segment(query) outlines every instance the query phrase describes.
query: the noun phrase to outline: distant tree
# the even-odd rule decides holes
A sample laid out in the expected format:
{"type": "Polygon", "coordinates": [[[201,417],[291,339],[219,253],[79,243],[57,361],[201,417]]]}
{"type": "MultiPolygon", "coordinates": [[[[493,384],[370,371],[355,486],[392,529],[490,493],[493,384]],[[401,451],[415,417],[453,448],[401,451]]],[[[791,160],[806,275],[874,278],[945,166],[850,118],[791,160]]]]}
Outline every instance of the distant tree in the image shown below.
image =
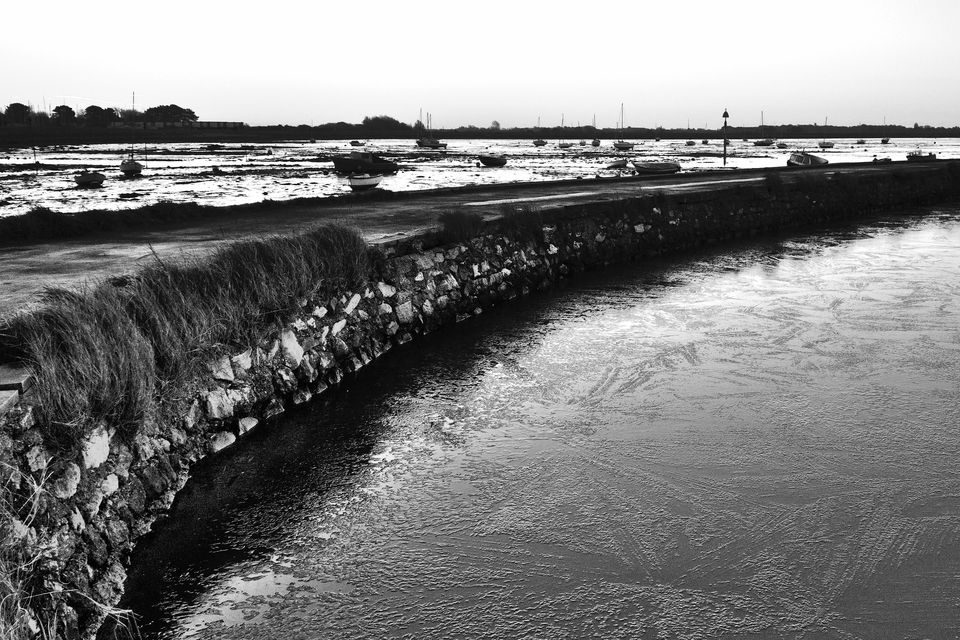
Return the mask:
{"type": "Polygon", "coordinates": [[[66,105],[59,105],[53,109],[53,115],[56,123],[63,125],[72,124],[76,118],[76,113],[72,108],[66,105]]]}
{"type": "Polygon", "coordinates": [[[31,115],[31,111],[30,107],[24,104],[15,102],[8,105],[4,112],[6,119],[9,124],[25,124],[28,122],[31,115]]]}
{"type": "Polygon", "coordinates": [[[365,117],[362,122],[362,126],[365,132],[369,135],[383,137],[393,134],[408,135],[411,131],[411,127],[389,116],[381,115],[372,117],[365,117]]]}
{"type": "Polygon", "coordinates": [[[168,105],[161,105],[149,108],[143,113],[143,120],[150,122],[181,122],[185,121],[194,122],[199,119],[192,110],[180,107],[174,104],[168,105]]]}
{"type": "Polygon", "coordinates": [[[500,124],[497,120],[493,120],[491,124],[491,128],[494,130],[498,130],[502,129],[500,124]]]}
{"type": "Polygon", "coordinates": [[[118,120],[118,115],[113,108],[103,108],[96,105],[89,105],[83,112],[83,120],[87,126],[98,127],[104,127],[118,120]]]}

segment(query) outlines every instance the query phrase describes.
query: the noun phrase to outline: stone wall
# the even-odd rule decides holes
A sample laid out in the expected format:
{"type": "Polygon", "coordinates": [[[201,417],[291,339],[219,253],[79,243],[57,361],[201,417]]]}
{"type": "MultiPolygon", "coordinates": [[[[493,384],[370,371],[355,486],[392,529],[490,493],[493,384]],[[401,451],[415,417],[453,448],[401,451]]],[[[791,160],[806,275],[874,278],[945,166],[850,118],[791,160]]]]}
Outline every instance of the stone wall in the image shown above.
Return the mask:
{"type": "Polygon", "coordinates": [[[209,372],[180,407],[181,418],[173,424],[146,423],[132,440],[122,439],[109,424],[100,424],[77,451],[56,454],[34,423],[28,384],[9,385],[0,444],[0,460],[7,482],[22,492],[35,485],[43,486],[34,514],[7,524],[14,537],[41,549],[41,590],[56,595],[35,600],[35,619],[43,621],[56,611],[58,631],[67,638],[91,636],[101,624],[107,610],[93,602],[115,606],[122,594],[126,563],[133,545],[167,510],[194,463],[233,444],[251,429],[268,427],[289,408],[304,403],[345,380],[382,355],[436,329],[480,315],[483,310],[549,286],[577,272],[758,233],[824,223],[889,208],[960,196],[955,170],[928,179],[899,181],[887,173],[845,185],[816,181],[787,188],[775,178],[753,188],[728,188],[667,198],[660,196],[596,202],[515,216],[488,224],[483,235],[461,242],[442,244],[435,233],[372,247],[373,265],[366,285],[327,299],[299,299],[299,313],[277,334],[210,363],[209,372]]]}

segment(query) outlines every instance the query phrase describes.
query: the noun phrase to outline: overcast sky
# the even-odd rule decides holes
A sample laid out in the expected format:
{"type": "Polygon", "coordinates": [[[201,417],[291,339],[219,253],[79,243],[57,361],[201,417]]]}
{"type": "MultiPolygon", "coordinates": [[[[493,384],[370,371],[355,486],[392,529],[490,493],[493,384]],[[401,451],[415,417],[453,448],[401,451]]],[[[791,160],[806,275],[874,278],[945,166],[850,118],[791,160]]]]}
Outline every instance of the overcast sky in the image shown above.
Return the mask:
{"type": "Polygon", "coordinates": [[[590,123],[595,115],[598,126],[615,127],[623,101],[627,126],[719,127],[725,106],[734,125],[769,124],[824,122],[841,125],[868,123],[960,125],[960,0],[648,1],[541,2],[486,0],[481,2],[313,1],[220,2],[165,0],[158,2],[47,0],[40,2],[5,2],[0,13],[5,26],[0,43],[0,107],[20,101],[39,109],[64,104],[81,109],[91,104],[129,108],[134,90],[138,109],[171,102],[194,110],[201,119],[241,121],[256,125],[359,121],[366,115],[388,115],[412,124],[421,110],[432,113],[434,127],[487,126],[495,119],[504,127],[542,125],[590,123]]]}

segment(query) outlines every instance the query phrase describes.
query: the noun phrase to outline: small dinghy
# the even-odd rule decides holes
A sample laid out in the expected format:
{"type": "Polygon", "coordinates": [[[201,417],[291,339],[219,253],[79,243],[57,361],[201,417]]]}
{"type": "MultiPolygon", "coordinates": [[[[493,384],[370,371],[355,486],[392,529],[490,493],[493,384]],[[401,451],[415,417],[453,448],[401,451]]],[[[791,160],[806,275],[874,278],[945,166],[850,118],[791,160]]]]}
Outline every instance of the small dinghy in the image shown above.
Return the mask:
{"type": "Polygon", "coordinates": [[[352,174],[346,177],[350,187],[355,191],[360,191],[372,189],[378,186],[383,178],[383,175],[357,174],[352,174]]]}

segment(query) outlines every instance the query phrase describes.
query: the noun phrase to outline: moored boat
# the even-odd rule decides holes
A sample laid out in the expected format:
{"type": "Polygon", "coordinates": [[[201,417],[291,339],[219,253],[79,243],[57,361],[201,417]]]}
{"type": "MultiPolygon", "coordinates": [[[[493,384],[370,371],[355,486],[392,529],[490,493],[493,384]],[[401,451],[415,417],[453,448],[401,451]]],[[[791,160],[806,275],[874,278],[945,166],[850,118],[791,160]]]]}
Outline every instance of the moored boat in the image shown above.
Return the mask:
{"type": "Polygon", "coordinates": [[[659,175],[670,174],[679,172],[681,168],[679,164],[671,162],[655,161],[638,161],[634,160],[631,164],[638,175],[659,175]]]}
{"type": "Polygon", "coordinates": [[[937,159],[937,155],[931,152],[925,154],[918,148],[913,151],[909,152],[906,157],[907,161],[912,162],[923,162],[934,161],[937,159]]]}
{"type": "Polygon", "coordinates": [[[799,151],[792,153],[787,161],[787,166],[802,167],[808,167],[819,166],[828,164],[828,160],[806,152],[799,151]]]}
{"type": "Polygon", "coordinates": [[[351,145],[349,146],[362,146],[363,144],[361,141],[357,140],[351,140],[349,144],[351,145]]]}
{"type": "Polygon", "coordinates": [[[595,138],[591,141],[591,145],[594,147],[599,147],[601,143],[600,139],[599,138],[595,138]]]}
{"type": "Polygon", "coordinates": [[[774,145],[774,140],[769,138],[765,138],[763,139],[759,139],[754,141],[754,146],[768,147],[774,145]]]}
{"type": "Polygon", "coordinates": [[[619,132],[619,139],[613,143],[614,148],[620,151],[630,150],[633,148],[634,144],[623,140],[623,129],[624,123],[623,110],[623,103],[621,103],[621,114],[619,132]]]}
{"type": "Polygon", "coordinates": [[[120,169],[124,176],[129,177],[139,176],[143,170],[143,165],[135,160],[132,154],[129,157],[121,162],[120,169]]]}
{"type": "Polygon", "coordinates": [[[396,173],[399,168],[398,164],[370,152],[351,151],[347,156],[340,156],[333,158],[334,167],[337,172],[345,174],[354,173],[387,174],[396,173]]]}
{"type": "Polygon", "coordinates": [[[106,178],[102,173],[84,169],[74,175],[74,182],[81,188],[94,188],[101,187],[106,178]]]}
{"type": "Polygon", "coordinates": [[[890,138],[889,137],[885,137],[881,139],[881,144],[888,144],[890,140],[890,138]]]}
{"type": "Polygon", "coordinates": [[[488,154],[480,154],[478,157],[479,161],[485,166],[490,167],[504,167],[507,163],[507,159],[504,155],[488,154]]]}
{"type": "Polygon", "coordinates": [[[352,174],[347,176],[347,180],[352,190],[359,191],[368,190],[377,187],[383,178],[383,175],[373,175],[364,173],[362,174],[352,174]]]}
{"type": "Polygon", "coordinates": [[[784,149],[788,148],[788,144],[784,142],[778,142],[775,146],[779,149],[784,149]]]}
{"type": "Polygon", "coordinates": [[[538,138],[533,141],[533,145],[539,147],[545,146],[547,144],[546,140],[542,139],[543,138],[538,138]]]}

